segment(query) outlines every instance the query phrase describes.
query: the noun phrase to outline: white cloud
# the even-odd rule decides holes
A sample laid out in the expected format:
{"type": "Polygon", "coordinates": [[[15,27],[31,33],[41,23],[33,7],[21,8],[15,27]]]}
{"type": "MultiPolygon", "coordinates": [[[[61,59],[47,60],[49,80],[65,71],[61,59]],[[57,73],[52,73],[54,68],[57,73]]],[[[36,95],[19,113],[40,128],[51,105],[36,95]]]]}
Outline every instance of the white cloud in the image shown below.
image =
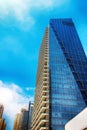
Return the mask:
{"type": "Polygon", "coordinates": [[[1,102],[4,106],[4,113],[10,120],[14,120],[15,115],[19,112],[22,107],[27,106],[28,106],[29,101],[33,101],[33,97],[28,97],[30,98],[23,96],[23,91],[18,85],[12,84],[9,85],[4,83],[1,81],[0,82],[0,104],[1,102]]]}
{"type": "Polygon", "coordinates": [[[31,7],[38,7],[42,9],[50,7],[53,5],[53,0],[37,0],[35,3],[35,0],[30,0],[31,7]]]}
{"type": "Polygon", "coordinates": [[[27,87],[26,89],[27,91],[34,90],[36,89],[33,87],[27,87]]]}
{"type": "Polygon", "coordinates": [[[57,0],[57,3],[56,0],[35,0],[37,1],[33,0],[0,0],[0,18],[4,19],[8,17],[11,18],[9,17],[13,17],[16,21],[20,23],[19,26],[19,27],[23,27],[24,30],[25,28],[25,30],[30,28],[34,23],[34,19],[31,15],[31,12],[33,8],[36,12],[36,9],[41,10],[46,9],[53,8],[53,6],[58,6],[63,4],[67,1],[70,1],[68,0],[57,0]]]}
{"type": "Polygon", "coordinates": [[[0,18],[5,21],[8,20],[6,21],[10,20],[10,18],[14,19],[13,23],[14,22],[17,22],[18,26],[18,27],[22,28],[23,26],[23,29],[28,29],[34,24],[34,20],[30,15],[30,6],[28,0],[0,0],[0,18]]]}
{"type": "MultiPolygon", "coordinates": [[[[30,11],[30,9],[34,8],[32,7],[38,8],[36,7],[43,8],[41,7],[45,8],[50,7],[52,4],[53,3],[52,0],[47,0],[49,1],[43,0],[45,1],[39,0],[36,1],[32,0],[0,0],[0,12],[1,12],[3,16],[7,16],[10,12],[10,15],[12,13],[18,20],[22,21],[26,20],[24,18],[30,11]]],[[[32,17],[28,17],[29,20],[32,20],[30,18],[32,17]]]]}
{"type": "Polygon", "coordinates": [[[28,9],[27,5],[27,1],[25,0],[26,1],[22,0],[0,0],[0,12],[2,13],[3,17],[8,15],[11,14],[15,16],[18,20],[23,20],[23,16],[26,12],[28,9]]]}
{"type": "MultiPolygon", "coordinates": [[[[22,21],[26,20],[24,19],[29,12],[30,12],[30,8],[31,10],[34,6],[34,8],[40,7],[38,8],[43,8],[41,7],[46,8],[52,6],[53,2],[52,0],[47,0],[49,1],[43,0],[45,1],[40,0],[34,1],[36,0],[0,0],[0,11],[3,16],[7,16],[9,13],[15,16],[18,20],[22,21]]],[[[30,21],[29,17],[30,19],[30,14],[28,18],[30,21]]]]}

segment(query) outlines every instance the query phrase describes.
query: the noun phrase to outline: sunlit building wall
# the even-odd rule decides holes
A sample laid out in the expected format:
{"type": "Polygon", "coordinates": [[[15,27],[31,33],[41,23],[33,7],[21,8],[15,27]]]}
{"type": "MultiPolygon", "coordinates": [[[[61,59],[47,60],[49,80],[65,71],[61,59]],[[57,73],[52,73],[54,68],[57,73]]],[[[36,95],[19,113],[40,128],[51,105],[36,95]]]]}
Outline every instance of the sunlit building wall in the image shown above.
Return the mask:
{"type": "Polygon", "coordinates": [[[38,67],[37,78],[36,87],[37,85],[35,93],[34,109],[33,115],[32,130],[48,130],[49,128],[49,63],[48,48],[49,48],[48,44],[48,40],[49,36],[48,38],[49,35],[48,28],[47,28],[44,35],[40,49],[39,60],[38,67]]]}
{"type": "Polygon", "coordinates": [[[14,125],[13,130],[28,130],[28,118],[29,114],[28,116],[29,113],[27,108],[22,108],[20,113],[16,115],[16,117],[14,121],[14,125]]]}
{"type": "Polygon", "coordinates": [[[15,118],[14,123],[14,125],[13,130],[21,130],[19,129],[20,127],[20,123],[21,115],[22,114],[18,113],[15,118]]]}
{"type": "Polygon", "coordinates": [[[65,130],[87,130],[87,108],[86,108],[82,111],[71,120],[65,125],[65,130]]]}

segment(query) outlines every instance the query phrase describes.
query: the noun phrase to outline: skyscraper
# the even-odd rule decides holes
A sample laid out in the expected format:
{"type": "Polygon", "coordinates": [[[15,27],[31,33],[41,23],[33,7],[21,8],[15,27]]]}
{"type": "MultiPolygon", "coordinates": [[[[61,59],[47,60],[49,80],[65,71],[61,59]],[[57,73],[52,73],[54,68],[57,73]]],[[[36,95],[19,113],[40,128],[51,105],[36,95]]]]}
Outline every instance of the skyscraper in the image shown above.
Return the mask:
{"type": "Polygon", "coordinates": [[[0,105],[0,130],[5,130],[6,128],[6,124],[5,119],[1,116],[3,115],[4,107],[1,103],[0,105]]]}
{"type": "Polygon", "coordinates": [[[21,115],[22,114],[18,113],[15,118],[14,123],[14,125],[13,130],[20,130],[20,123],[21,115]]]}
{"type": "Polygon", "coordinates": [[[23,108],[21,111],[21,125],[20,130],[28,130],[28,118],[29,114],[28,116],[29,112],[27,108],[23,108]]]}
{"type": "Polygon", "coordinates": [[[31,130],[32,126],[32,120],[33,110],[34,104],[30,102],[29,105],[29,115],[28,126],[28,130],[31,130]]]}
{"type": "Polygon", "coordinates": [[[36,84],[37,88],[36,86],[35,97],[34,106],[33,117],[32,126],[32,130],[48,130],[49,128],[49,70],[48,65],[49,67],[48,58],[48,30],[47,28],[41,45],[39,59],[38,68],[37,79],[36,84]]]}
{"type": "Polygon", "coordinates": [[[28,115],[29,117],[28,113],[29,113],[27,108],[22,108],[20,113],[17,114],[15,119],[14,124],[13,130],[28,130],[28,115]]]}
{"type": "Polygon", "coordinates": [[[1,118],[0,119],[0,130],[6,130],[6,124],[5,119],[1,118]]]}
{"type": "Polygon", "coordinates": [[[4,107],[1,103],[0,106],[0,117],[1,119],[3,114],[4,108],[4,107]]]}
{"type": "Polygon", "coordinates": [[[83,49],[72,19],[51,19],[50,21],[49,28],[46,29],[42,42],[40,50],[39,60],[38,67],[37,78],[35,95],[34,108],[33,119],[32,130],[63,130],[65,129],[65,125],[68,121],[74,117],[87,106],[87,58],[85,54],[83,49]]]}

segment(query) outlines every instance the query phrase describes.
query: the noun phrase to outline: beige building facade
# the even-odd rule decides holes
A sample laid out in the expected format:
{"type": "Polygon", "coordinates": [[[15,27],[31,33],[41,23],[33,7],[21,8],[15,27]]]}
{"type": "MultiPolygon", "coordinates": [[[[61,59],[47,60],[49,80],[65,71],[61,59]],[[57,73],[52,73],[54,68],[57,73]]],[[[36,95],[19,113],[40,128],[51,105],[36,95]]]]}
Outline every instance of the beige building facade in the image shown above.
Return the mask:
{"type": "Polygon", "coordinates": [[[4,107],[1,103],[0,105],[0,119],[2,117],[4,109],[4,107]]]}
{"type": "Polygon", "coordinates": [[[14,123],[14,125],[13,130],[19,130],[20,124],[21,115],[22,114],[18,113],[15,118],[14,123]]]}
{"type": "Polygon", "coordinates": [[[49,36],[48,32],[49,34],[48,30],[49,32],[48,28],[47,28],[44,35],[40,49],[39,59],[38,68],[37,76],[36,87],[35,95],[34,106],[33,119],[32,126],[32,130],[48,130],[49,128],[49,59],[47,58],[49,58],[48,54],[49,56],[48,49],[49,51],[48,41],[49,37],[48,34],[49,36]]]}
{"type": "Polygon", "coordinates": [[[29,113],[27,108],[22,108],[20,113],[17,114],[14,121],[14,125],[13,130],[28,130],[28,113],[29,113]]]}
{"type": "Polygon", "coordinates": [[[1,116],[3,116],[4,107],[1,103],[0,105],[0,130],[5,130],[6,128],[6,124],[5,119],[1,116]]]}

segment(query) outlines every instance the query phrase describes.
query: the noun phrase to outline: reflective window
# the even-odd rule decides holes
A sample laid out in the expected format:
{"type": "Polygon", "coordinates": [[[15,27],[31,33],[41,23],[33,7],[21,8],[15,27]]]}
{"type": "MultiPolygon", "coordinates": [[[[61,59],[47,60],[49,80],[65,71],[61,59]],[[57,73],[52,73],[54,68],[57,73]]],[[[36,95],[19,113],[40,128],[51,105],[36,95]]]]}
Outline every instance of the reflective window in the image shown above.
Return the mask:
{"type": "Polygon", "coordinates": [[[64,128],[65,124],[82,110],[86,107],[86,104],[84,100],[85,98],[87,101],[87,98],[85,94],[87,83],[87,60],[86,58],[79,39],[76,32],[74,25],[71,20],[67,21],[66,18],[62,23],[62,20],[51,20],[50,26],[49,47],[49,59],[50,75],[51,79],[50,83],[51,89],[51,113],[52,111],[51,118],[51,126],[52,130],[64,130],[64,128]],[[84,92],[80,90],[84,88],[84,92]]]}

